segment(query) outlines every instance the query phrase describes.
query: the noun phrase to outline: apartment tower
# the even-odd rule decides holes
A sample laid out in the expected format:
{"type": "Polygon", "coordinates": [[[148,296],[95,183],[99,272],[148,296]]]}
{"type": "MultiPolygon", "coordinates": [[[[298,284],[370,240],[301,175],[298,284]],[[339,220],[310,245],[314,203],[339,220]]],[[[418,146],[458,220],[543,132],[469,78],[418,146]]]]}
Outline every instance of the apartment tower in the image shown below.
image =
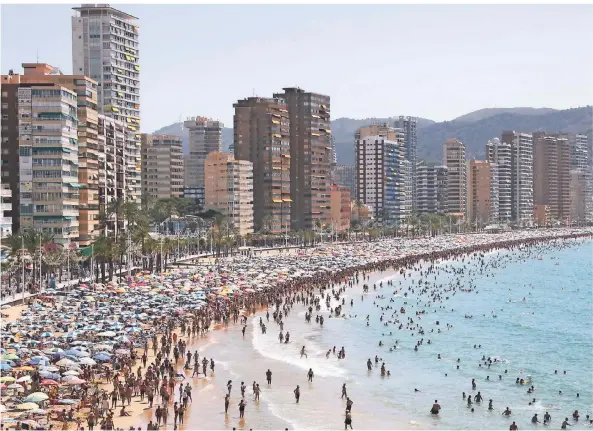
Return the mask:
{"type": "Polygon", "coordinates": [[[333,183],[330,188],[331,200],[330,198],[331,212],[331,218],[333,231],[338,233],[346,231],[350,228],[351,208],[350,192],[348,189],[333,183]]]}
{"type": "Polygon", "coordinates": [[[486,161],[469,160],[466,164],[467,166],[467,218],[469,222],[477,226],[483,226],[489,223],[492,209],[491,204],[491,165],[486,161]]]}
{"type": "Polygon", "coordinates": [[[12,218],[12,232],[24,229],[38,229],[52,234],[57,243],[65,244],[79,240],[79,207],[80,195],[78,145],[78,95],[75,91],[44,78],[35,80],[16,75],[12,72],[2,76],[2,121],[2,182],[10,185],[12,200],[11,210],[5,215],[12,218]]]}
{"type": "MultiPolygon", "coordinates": [[[[533,221],[534,212],[533,189],[533,138],[531,134],[517,132],[515,131],[504,131],[502,134],[502,142],[511,146],[511,220],[521,226],[530,225],[533,221]]],[[[499,162],[499,171],[502,172],[501,167],[499,162]]]]}
{"type": "Polygon", "coordinates": [[[456,139],[450,137],[443,145],[443,163],[447,168],[448,172],[447,183],[447,213],[455,216],[459,219],[463,219],[466,215],[467,179],[465,152],[465,145],[456,139]]]}
{"type": "Polygon", "coordinates": [[[273,94],[274,98],[284,99],[288,108],[290,139],[290,183],[291,197],[293,201],[291,208],[291,225],[293,230],[311,230],[319,223],[325,226],[331,224],[330,197],[330,168],[332,153],[331,126],[330,121],[330,97],[316,93],[307,92],[299,88],[283,88],[283,93],[273,94]]]}
{"type": "Polygon", "coordinates": [[[533,132],[533,195],[534,205],[545,205],[549,207],[549,216],[554,220],[565,222],[570,219],[570,146],[567,137],[560,135],[549,135],[543,132],[533,132]]]}
{"type": "Polygon", "coordinates": [[[220,152],[210,152],[206,158],[205,163],[205,208],[219,211],[225,215],[232,224],[237,233],[242,236],[253,232],[254,221],[253,206],[253,165],[250,161],[242,160],[235,160],[232,154],[220,152]]]}
{"type": "MultiPolygon", "coordinates": [[[[512,182],[511,145],[507,142],[501,142],[499,138],[492,138],[486,145],[485,151],[486,155],[486,159],[491,165],[496,164],[497,168],[494,173],[498,178],[498,222],[507,223],[512,220],[512,182]]],[[[493,201],[490,202],[494,205],[493,201]]]]}
{"type": "Polygon", "coordinates": [[[333,183],[338,185],[349,190],[352,197],[356,197],[356,178],[355,167],[351,165],[345,165],[339,164],[332,167],[332,174],[331,176],[333,183]]]}
{"type": "Polygon", "coordinates": [[[186,189],[191,190],[200,202],[204,202],[205,173],[204,168],[207,155],[213,152],[218,152],[222,151],[222,132],[223,124],[219,121],[203,117],[198,116],[187,119],[184,123],[184,128],[188,129],[189,139],[189,153],[185,158],[185,185],[186,189]]]}
{"type": "MultiPolygon", "coordinates": [[[[405,209],[405,185],[404,149],[401,141],[390,140],[383,136],[366,136],[356,140],[355,150],[357,183],[357,200],[373,208],[373,216],[380,221],[391,222],[402,222],[407,216],[405,209]]],[[[360,130],[357,136],[363,136],[360,130]]]]}
{"type": "Polygon", "coordinates": [[[140,94],[139,37],[136,17],[111,7],[107,4],[86,4],[74,9],[77,15],[72,18],[72,57],[74,73],[87,76],[96,82],[99,112],[123,123],[126,130],[126,146],[124,154],[126,174],[126,194],[125,198],[139,203],[141,198],[140,133],[140,94]]]}
{"type": "Polygon", "coordinates": [[[410,163],[410,172],[412,188],[410,197],[409,198],[412,203],[412,210],[415,211],[417,198],[416,197],[416,182],[417,174],[416,170],[417,164],[417,118],[408,116],[400,116],[398,121],[397,126],[404,134],[405,157],[410,163]]]}
{"type": "Polygon", "coordinates": [[[425,213],[442,214],[447,213],[447,184],[448,170],[446,166],[440,165],[433,162],[428,162],[424,160],[418,160],[416,169],[417,177],[416,185],[417,195],[417,202],[416,211],[419,213],[425,213]]]}
{"type": "Polygon", "coordinates": [[[263,230],[275,233],[285,233],[289,231],[291,226],[291,162],[290,133],[288,108],[284,98],[270,98],[250,97],[239,101],[233,105],[235,109],[234,120],[234,145],[235,159],[248,161],[253,164],[253,182],[255,186],[253,195],[254,217],[254,226],[257,231],[263,230]]]}
{"type": "Polygon", "coordinates": [[[142,172],[142,193],[143,197],[155,199],[167,199],[175,197],[179,198],[183,196],[184,186],[184,175],[182,147],[182,138],[178,136],[153,134],[141,134],[141,140],[142,146],[141,150],[142,172]]]}

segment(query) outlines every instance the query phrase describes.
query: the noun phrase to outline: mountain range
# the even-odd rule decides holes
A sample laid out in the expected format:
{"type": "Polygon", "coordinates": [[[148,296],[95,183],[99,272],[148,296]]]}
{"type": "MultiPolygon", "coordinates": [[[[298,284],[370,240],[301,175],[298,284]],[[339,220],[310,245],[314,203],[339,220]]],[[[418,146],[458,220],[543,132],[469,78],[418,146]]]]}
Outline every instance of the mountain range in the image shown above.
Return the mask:
{"type": "MultiPolygon", "coordinates": [[[[589,133],[589,158],[593,155],[592,139],[593,107],[587,106],[564,110],[522,107],[516,108],[486,108],[463,115],[450,121],[438,122],[423,118],[417,118],[418,157],[432,161],[441,161],[442,145],[447,138],[456,138],[466,145],[467,158],[480,159],[484,157],[484,148],[489,139],[501,136],[503,130],[514,130],[529,133],[535,131],[560,132],[576,132],[589,133]]],[[[393,117],[357,119],[344,117],[333,120],[331,125],[336,147],[338,163],[354,165],[354,133],[359,127],[373,123],[381,123],[394,124],[398,116],[393,117]]],[[[155,131],[154,133],[183,136],[184,153],[188,153],[188,132],[182,127],[182,123],[174,123],[155,131]]],[[[227,150],[233,141],[233,128],[224,128],[222,132],[223,150],[227,150]]]]}

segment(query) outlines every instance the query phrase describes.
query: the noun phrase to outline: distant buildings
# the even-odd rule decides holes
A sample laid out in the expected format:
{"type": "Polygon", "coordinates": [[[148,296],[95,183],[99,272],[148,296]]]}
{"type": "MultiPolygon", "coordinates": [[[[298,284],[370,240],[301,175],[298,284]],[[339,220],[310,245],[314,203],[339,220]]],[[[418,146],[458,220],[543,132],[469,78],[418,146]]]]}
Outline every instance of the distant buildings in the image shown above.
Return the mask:
{"type": "Polygon", "coordinates": [[[409,173],[411,188],[411,196],[409,196],[409,201],[412,205],[411,210],[415,211],[417,210],[416,206],[417,200],[416,194],[417,174],[416,170],[417,162],[417,120],[415,117],[405,116],[400,116],[396,126],[404,133],[404,138],[405,158],[410,162],[410,175],[409,173]]]}
{"type": "Polygon", "coordinates": [[[78,15],[72,17],[72,61],[74,74],[88,76],[97,83],[98,111],[123,123],[126,135],[125,150],[126,199],[140,203],[141,193],[140,138],[140,76],[139,53],[139,34],[136,17],[104,4],[84,5],[74,8],[78,15]]]}
{"type": "Polygon", "coordinates": [[[431,162],[422,160],[418,161],[416,170],[417,174],[417,179],[416,183],[417,197],[416,210],[419,214],[426,213],[430,213],[443,214],[447,213],[447,186],[448,170],[446,166],[431,162]]]}
{"type": "Polygon", "coordinates": [[[535,205],[546,205],[549,209],[549,218],[565,223],[570,219],[570,148],[568,139],[564,136],[547,134],[543,132],[533,132],[533,192],[535,205]]]}
{"type": "Polygon", "coordinates": [[[184,184],[186,197],[191,197],[198,200],[201,204],[204,202],[205,173],[204,168],[207,155],[213,152],[218,152],[222,151],[222,131],[223,125],[221,122],[203,117],[198,116],[187,119],[184,123],[184,128],[188,129],[189,141],[189,154],[184,158],[185,178],[184,184]]]}
{"type": "Polygon", "coordinates": [[[241,236],[254,232],[253,194],[254,190],[253,175],[253,164],[245,160],[235,160],[232,154],[220,152],[210,152],[206,158],[205,163],[205,209],[214,209],[225,215],[232,224],[232,228],[241,236]]]}
{"type": "Polygon", "coordinates": [[[330,196],[331,218],[333,231],[339,233],[346,231],[350,228],[351,214],[351,196],[349,190],[333,183],[330,188],[330,196]]]}
{"type": "Polygon", "coordinates": [[[290,193],[292,201],[291,210],[291,226],[293,230],[311,230],[316,224],[327,225],[331,223],[330,204],[330,165],[332,161],[332,148],[330,114],[330,97],[316,93],[307,92],[299,88],[284,88],[282,93],[274,94],[274,98],[284,99],[288,110],[288,126],[290,138],[289,144],[290,150],[290,193]]]}
{"type": "MultiPolygon", "coordinates": [[[[502,136],[502,142],[506,144],[510,145],[511,155],[511,220],[520,226],[524,226],[531,225],[533,221],[534,210],[533,191],[533,138],[531,134],[512,131],[503,131],[502,136]]],[[[501,168],[499,162],[499,172],[501,168]]]]}
{"type": "Polygon", "coordinates": [[[491,215],[492,211],[491,200],[491,193],[492,189],[491,184],[493,180],[491,172],[491,165],[486,161],[469,160],[467,163],[467,219],[469,223],[483,226],[491,222],[491,215]]]}
{"type": "Polygon", "coordinates": [[[273,233],[284,233],[291,230],[291,150],[290,123],[286,101],[281,98],[270,98],[250,97],[239,101],[233,105],[235,109],[234,120],[234,150],[236,159],[250,161],[253,165],[253,177],[254,189],[253,198],[255,231],[261,230],[273,233]]]}
{"type": "Polygon", "coordinates": [[[184,174],[182,141],[181,137],[177,136],[150,134],[141,134],[141,140],[142,146],[141,150],[142,158],[142,193],[143,197],[155,199],[168,199],[174,197],[182,197],[184,189],[184,174]]]}
{"type": "Polygon", "coordinates": [[[502,223],[509,223],[512,219],[512,178],[511,155],[511,144],[506,142],[501,142],[499,138],[494,138],[486,144],[486,159],[491,165],[496,164],[497,168],[498,184],[498,220],[502,223]]]}
{"type": "MultiPolygon", "coordinates": [[[[393,222],[401,222],[409,215],[406,211],[406,198],[405,194],[406,186],[403,143],[401,139],[391,140],[381,135],[367,136],[361,128],[357,134],[355,155],[357,180],[357,200],[373,208],[373,215],[378,221],[393,222]]],[[[394,130],[387,130],[386,135],[396,137],[402,135],[394,130]]]]}
{"type": "Polygon", "coordinates": [[[0,236],[4,238],[12,234],[12,219],[10,215],[12,208],[12,192],[8,183],[3,183],[0,189],[0,236]]]}
{"type": "Polygon", "coordinates": [[[466,214],[467,179],[466,170],[465,145],[456,139],[450,137],[443,145],[443,163],[447,168],[447,213],[461,219],[465,218],[466,214]]]}
{"type": "Polygon", "coordinates": [[[333,183],[345,188],[347,188],[350,192],[351,197],[356,197],[356,174],[355,167],[351,165],[334,165],[331,169],[331,179],[333,183]]]}

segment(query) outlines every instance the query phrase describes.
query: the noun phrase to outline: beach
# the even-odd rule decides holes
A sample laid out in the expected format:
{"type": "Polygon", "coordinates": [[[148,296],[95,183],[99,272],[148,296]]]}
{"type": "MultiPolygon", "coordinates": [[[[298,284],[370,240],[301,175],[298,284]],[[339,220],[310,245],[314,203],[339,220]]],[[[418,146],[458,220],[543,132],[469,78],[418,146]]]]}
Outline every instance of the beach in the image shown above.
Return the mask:
{"type": "MultiPolygon", "coordinates": [[[[472,295],[492,296],[493,286],[478,284],[496,279],[500,283],[507,274],[497,264],[509,255],[507,266],[547,262],[544,253],[560,253],[588,246],[581,240],[573,240],[578,246],[549,243],[550,236],[569,236],[577,232],[555,230],[550,232],[524,233],[519,236],[489,235],[416,240],[407,244],[402,241],[397,243],[330,245],[289,254],[278,253],[250,261],[243,258],[232,258],[215,262],[200,282],[216,286],[221,297],[208,299],[206,308],[219,303],[214,309],[212,327],[205,336],[181,337],[178,328],[171,328],[177,339],[187,340],[187,352],[198,350],[200,357],[215,358],[215,372],[195,379],[186,370],[183,382],[192,385],[192,400],[180,429],[283,429],[333,429],[343,427],[344,401],[340,397],[340,388],[344,382],[355,404],[352,413],[354,427],[366,429],[463,428],[463,422],[451,420],[450,414],[432,417],[426,413],[437,395],[444,409],[467,422],[469,428],[498,428],[503,424],[477,414],[465,418],[468,410],[463,403],[455,402],[468,382],[452,373],[478,377],[480,356],[501,358],[508,362],[508,381],[519,372],[535,372],[504,355],[518,355],[511,347],[520,346],[518,356],[528,343],[521,339],[499,346],[487,335],[496,323],[503,322],[504,311],[496,311],[497,317],[478,319],[483,303],[470,310],[472,295]],[[400,306],[408,308],[408,313],[433,311],[438,318],[454,326],[440,327],[453,339],[426,345],[415,351],[412,343],[428,337],[428,327],[435,330],[434,321],[422,325],[423,336],[413,324],[407,331],[398,330],[391,310],[400,306]],[[417,293],[409,291],[417,281],[428,282],[428,256],[442,253],[442,268],[431,282],[435,291],[449,291],[451,298],[439,298],[445,308],[435,308],[437,302],[428,301],[430,289],[417,293]],[[536,238],[549,240],[521,250],[485,252],[467,259],[443,260],[455,249],[456,257],[474,247],[511,246],[531,241],[536,238]],[[281,321],[291,333],[291,343],[279,344],[278,327],[271,316],[269,323],[260,305],[268,304],[271,314],[278,299],[282,308],[290,313],[281,321]],[[215,319],[228,313],[223,310],[245,310],[247,322],[243,336],[242,325],[217,323],[215,319]],[[365,362],[376,355],[386,362],[391,376],[378,376],[379,369],[367,373],[365,362]],[[300,294],[320,307],[312,312],[313,322],[304,322],[307,309],[294,300],[300,294]],[[245,419],[238,420],[241,380],[247,385],[245,419]],[[463,285],[475,286],[471,292],[462,292],[446,284],[454,276],[463,285]],[[324,294],[330,290],[319,288],[331,281],[336,292],[326,310],[324,294]],[[224,415],[224,397],[228,380],[233,384],[228,415],[224,415]],[[347,267],[366,268],[368,279],[355,281],[355,271],[348,274],[347,267]],[[333,353],[326,359],[327,349],[337,344],[336,352],[344,345],[347,355],[342,361],[333,353]],[[261,383],[261,401],[253,402],[252,381],[261,383]],[[456,370],[453,357],[458,354],[473,361],[456,370]],[[483,349],[471,350],[471,340],[485,339],[483,349]],[[295,406],[293,390],[299,383],[303,397],[295,406]],[[271,294],[276,282],[284,285],[285,295],[271,294]],[[268,388],[264,378],[267,368],[273,371],[273,383],[268,388]],[[343,299],[345,311],[336,317],[333,311],[343,299]],[[388,326],[377,320],[382,313],[392,321],[388,326]],[[299,358],[300,345],[307,347],[307,358],[299,358]],[[308,368],[314,369],[313,383],[307,383],[308,368]],[[314,316],[325,316],[323,328],[315,321],[314,316]],[[243,270],[250,287],[239,282],[243,270]],[[260,317],[267,327],[265,335],[260,328],[260,317]],[[338,280],[330,278],[341,271],[345,274],[338,280]],[[414,266],[421,256],[424,268],[414,266]],[[468,266],[456,273],[456,264],[468,266]],[[472,266],[480,267],[482,274],[472,271],[472,266]],[[463,318],[469,313],[476,315],[470,320],[463,318]],[[363,284],[371,288],[363,294],[363,284]],[[374,345],[380,339],[385,346],[374,345]],[[431,359],[439,366],[429,366],[431,359]],[[349,308],[345,301],[355,302],[349,308]],[[369,326],[364,325],[368,314],[369,326]]],[[[133,398],[129,418],[114,417],[115,427],[145,427],[155,411],[133,398]]],[[[525,292],[531,277],[520,268],[506,283],[512,292],[511,305],[520,291],[525,292]],[[526,278],[522,285],[517,278],[517,272],[526,278]]],[[[575,404],[584,412],[591,401],[590,386],[584,386],[575,404]]],[[[532,331],[541,326],[522,318],[522,322],[511,321],[520,337],[523,326],[532,331]]],[[[587,271],[575,280],[590,280],[590,261],[585,260],[578,268],[587,271]]],[[[524,422],[530,422],[520,412],[523,407],[527,416],[533,410],[517,401],[516,414],[524,422]]],[[[129,290],[123,289],[120,298],[133,298],[135,288],[131,282],[129,290]]],[[[186,296],[177,298],[180,307],[191,307],[186,296]]],[[[503,396],[497,394],[496,411],[502,411],[503,396]]],[[[550,334],[561,334],[554,341],[562,340],[562,330],[549,328],[550,334]]],[[[16,310],[8,310],[10,322],[19,314],[16,310]]],[[[579,289],[590,298],[590,284],[579,289]]],[[[587,335],[586,329],[573,332],[572,336],[587,335]]],[[[170,414],[166,429],[174,428],[170,414]]],[[[398,324],[409,324],[400,314],[398,324]]],[[[154,359],[148,347],[148,365],[154,359]]],[[[429,317],[421,314],[415,324],[429,317]]],[[[538,358],[543,354],[535,349],[533,355],[538,358]]],[[[571,375],[579,372],[564,366],[571,375]]],[[[507,312],[516,319],[517,310],[507,312]]],[[[485,304],[493,305],[494,298],[489,298],[485,304]]],[[[144,321],[141,330],[150,332],[144,321]]],[[[548,404],[540,403],[537,408],[547,408],[548,404]]],[[[548,405],[562,409],[561,403],[548,405]]],[[[549,256],[552,261],[563,256],[549,256]]],[[[579,306],[587,305],[581,297],[579,306]]],[[[586,230],[578,235],[591,235],[586,230]]],[[[563,303],[561,297],[554,304],[563,303]]],[[[3,348],[11,347],[3,341],[3,348]]]]}

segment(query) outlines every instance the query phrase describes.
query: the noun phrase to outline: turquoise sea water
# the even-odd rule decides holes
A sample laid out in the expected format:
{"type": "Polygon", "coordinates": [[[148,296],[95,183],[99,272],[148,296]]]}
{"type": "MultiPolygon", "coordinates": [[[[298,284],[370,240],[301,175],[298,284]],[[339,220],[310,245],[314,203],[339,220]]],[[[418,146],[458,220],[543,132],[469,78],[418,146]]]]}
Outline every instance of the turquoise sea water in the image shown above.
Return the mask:
{"type": "Polygon", "coordinates": [[[576,428],[583,428],[586,413],[593,416],[592,249],[592,241],[582,241],[559,251],[542,250],[516,262],[517,252],[500,251],[486,254],[483,259],[489,268],[480,275],[477,258],[438,263],[449,271],[422,278],[418,271],[408,271],[406,278],[393,272],[374,273],[365,282],[372,287],[361,302],[362,284],[346,291],[345,319],[330,318],[324,304],[319,314],[325,316],[325,325],[304,322],[305,308],[297,304],[286,319],[284,332],[290,331],[292,342],[288,345],[278,343],[279,328],[270,320],[265,336],[259,329],[259,317],[252,318],[244,340],[236,327],[212,336],[212,344],[203,350],[204,354],[218,358],[223,368],[211,393],[222,400],[222,388],[228,376],[237,388],[243,379],[251,395],[251,382],[255,380],[263,387],[262,400],[257,406],[247,405],[246,422],[236,423],[233,417],[219,426],[247,428],[277,427],[327,429],[342,429],[345,403],[340,397],[342,384],[347,383],[348,394],[354,402],[352,414],[354,429],[507,429],[513,420],[523,429],[532,429],[531,418],[536,412],[542,421],[546,410],[552,415],[551,428],[559,429],[563,419],[578,409],[582,417],[576,428]],[[420,294],[417,283],[421,279],[437,286],[458,282],[472,292],[444,292],[442,301],[427,306],[428,293],[420,294]],[[409,316],[424,328],[424,336],[391,324],[386,327],[378,320],[382,312],[389,321],[393,310],[380,310],[384,306],[405,307],[406,315],[397,317],[404,323],[409,316]],[[381,378],[378,366],[368,373],[365,362],[376,355],[384,361],[392,376],[381,378]],[[464,392],[473,396],[480,391],[485,400],[471,411],[461,397],[464,392]],[[339,360],[333,354],[326,360],[325,353],[334,346],[346,349],[346,360],[339,360]],[[530,375],[535,393],[527,394],[528,385],[517,385],[514,379],[530,375]],[[436,398],[443,409],[438,417],[431,416],[428,411],[436,398]],[[295,406],[292,391],[298,383],[301,388],[301,402],[295,406]],[[274,373],[272,388],[265,385],[265,371],[269,367],[274,373]],[[489,368],[481,361],[482,356],[500,359],[489,368]],[[315,373],[314,383],[307,383],[306,374],[310,367],[315,373]],[[299,350],[302,345],[307,346],[308,358],[300,359],[299,350]],[[510,418],[500,415],[507,405],[514,412],[510,418]],[[425,342],[416,353],[413,345],[422,337],[425,342]],[[427,310],[420,320],[413,314],[418,310],[427,310]],[[494,410],[487,410],[489,398],[493,400],[494,410]],[[464,275],[451,273],[465,266],[464,275]],[[472,391],[471,378],[476,379],[477,389],[472,391]],[[388,352],[397,339],[399,348],[388,352]],[[499,267],[490,268],[493,264],[507,262],[499,267]],[[379,348],[379,339],[386,345],[379,348]]]}

